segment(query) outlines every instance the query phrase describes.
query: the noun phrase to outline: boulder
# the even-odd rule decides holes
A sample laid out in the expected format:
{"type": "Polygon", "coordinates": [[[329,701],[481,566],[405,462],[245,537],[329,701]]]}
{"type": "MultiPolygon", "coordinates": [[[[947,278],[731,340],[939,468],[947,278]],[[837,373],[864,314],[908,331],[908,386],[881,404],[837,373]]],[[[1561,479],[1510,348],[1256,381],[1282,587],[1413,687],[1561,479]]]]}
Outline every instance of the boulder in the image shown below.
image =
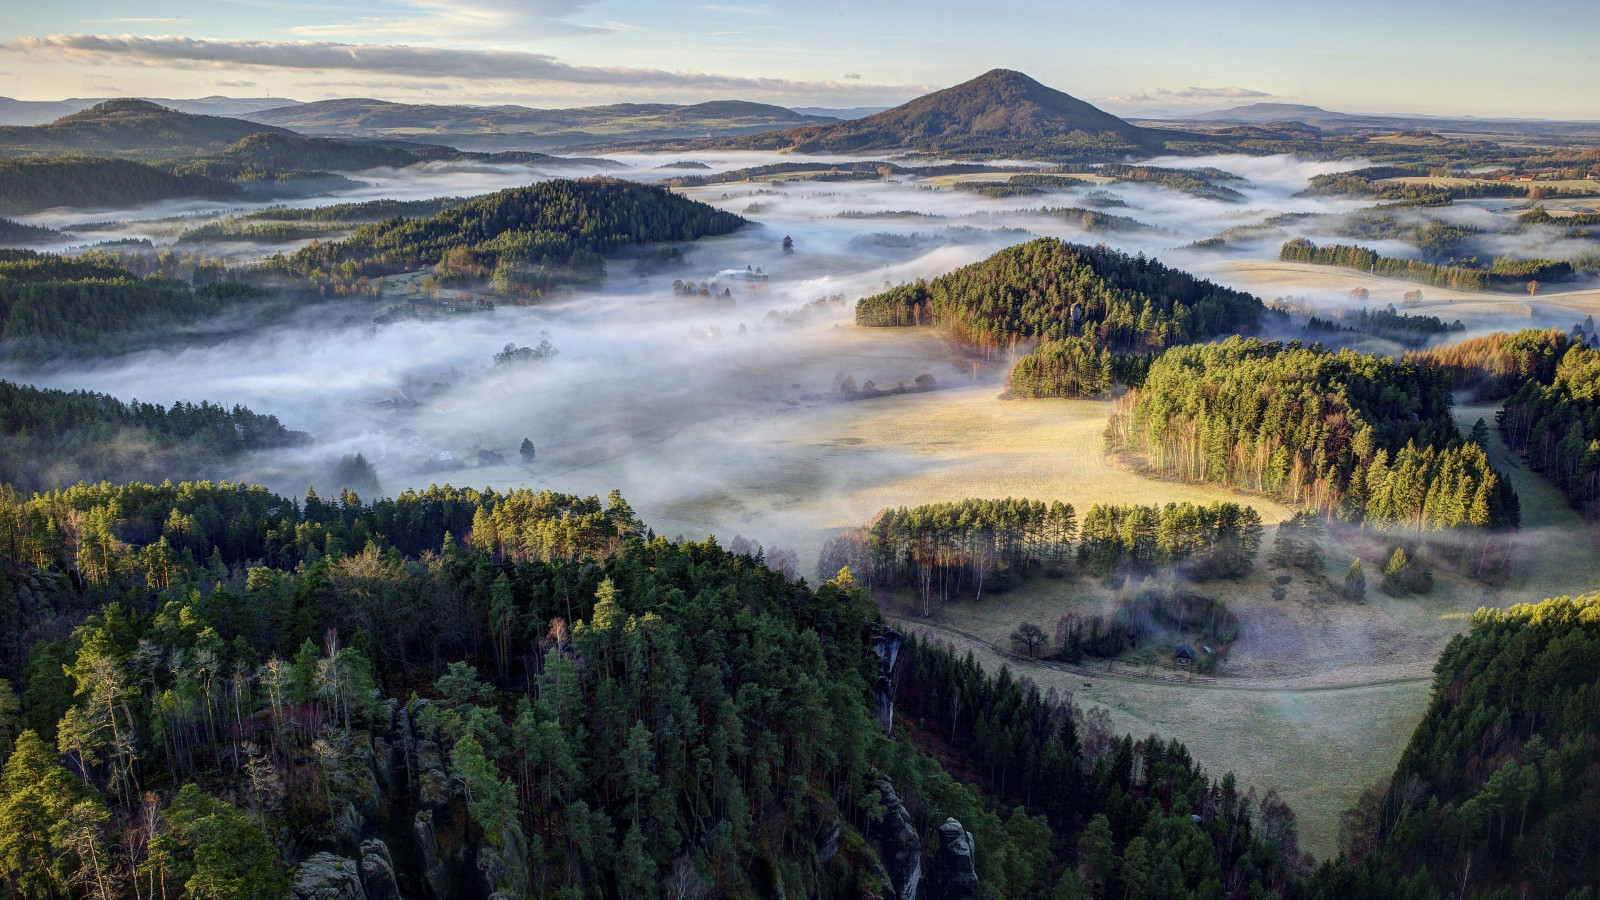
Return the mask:
{"type": "Polygon", "coordinates": [[[361,877],[360,866],[353,860],[322,851],[307,859],[295,870],[295,878],[289,894],[289,900],[367,900],[361,877]]]}

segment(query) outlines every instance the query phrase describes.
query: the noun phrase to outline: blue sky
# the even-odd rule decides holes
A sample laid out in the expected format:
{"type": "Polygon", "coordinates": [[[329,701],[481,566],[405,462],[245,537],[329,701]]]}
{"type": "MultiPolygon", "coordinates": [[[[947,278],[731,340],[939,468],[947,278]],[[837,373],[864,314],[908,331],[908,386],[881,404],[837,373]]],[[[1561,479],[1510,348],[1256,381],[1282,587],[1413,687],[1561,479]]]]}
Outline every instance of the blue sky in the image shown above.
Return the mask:
{"type": "Polygon", "coordinates": [[[165,0],[161,4],[78,0],[38,3],[4,0],[8,13],[0,21],[0,94],[33,100],[78,96],[283,96],[306,100],[358,95],[409,101],[574,105],[625,100],[693,101],[737,97],[794,105],[889,105],[998,67],[1019,69],[1050,85],[1125,115],[1158,114],[1268,100],[1307,103],[1338,110],[1600,119],[1600,12],[1591,0],[1543,0],[1520,4],[1477,2],[1188,2],[1172,0],[1115,3],[1050,0],[780,3],[752,0],[699,3],[637,0],[370,0],[356,3],[267,0],[165,0]]]}

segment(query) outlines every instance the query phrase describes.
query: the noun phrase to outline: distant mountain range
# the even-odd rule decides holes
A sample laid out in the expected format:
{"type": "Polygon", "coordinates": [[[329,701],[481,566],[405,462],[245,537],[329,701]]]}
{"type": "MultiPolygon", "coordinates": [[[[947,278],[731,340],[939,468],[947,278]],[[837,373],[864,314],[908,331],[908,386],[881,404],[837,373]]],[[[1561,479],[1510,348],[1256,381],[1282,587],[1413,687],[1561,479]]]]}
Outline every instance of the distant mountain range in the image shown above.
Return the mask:
{"type": "Polygon", "coordinates": [[[578,147],[629,139],[663,139],[737,135],[837,121],[831,117],[807,115],[774,105],[736,100],[713,101],[690,105],[632,103],[564,109],[539,109],[515,105],[479,106],[408,104],[361,98],[313,102],[244,114],[250,120],[318,135],[424,138],[468,149],[493,149],[511,147],[578,147]]]}
{"type": "Polygon", "coordinates": [[[891,107],[877,106],[868,106],[864,107],[839,108],[823,107],[791,107],[792,111],[804,115],[838,119],[842,120],[857,119],[885,111],[891,107]]]}
{"type": "Polygon", "coordinates": [[[1171,116],[1158,120],[1163,124],[1183,122],[1225,123],[1249,125],[1264,125],[1282,122],[1300,122],[1333,133],[1383,132],[1421,130],[1493,135],[1524,134],[1577,138],[1600,136],[1600,122],[1530,119],[1433,116],[1420,114],[1374,114],[1337,112],[1310,105],[1286,103],[1254,103],[1233,108],[1201,112],[1186,116],[1171,116]]]}

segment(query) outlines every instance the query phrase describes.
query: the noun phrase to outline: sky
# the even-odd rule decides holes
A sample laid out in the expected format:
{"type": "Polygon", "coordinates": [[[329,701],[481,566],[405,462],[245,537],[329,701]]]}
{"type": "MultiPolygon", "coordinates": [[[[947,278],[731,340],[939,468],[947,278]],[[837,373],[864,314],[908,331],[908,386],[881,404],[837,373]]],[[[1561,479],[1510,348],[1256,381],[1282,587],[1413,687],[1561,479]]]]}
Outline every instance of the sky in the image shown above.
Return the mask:
{"type": "Polygon", "coordinates": [[[0,95],[32,100],[112,96],[275,96],[305,101],[356,96],[411,102],[577,106],[628,100],[682,102],[737,98],[797,106],[889,106],[999,67],[1014,69],[1124,116],[1160,116],[1260,102],[1306,103],[1340,111],[1600,120],[1600,17],[1592,0],[1451,0],[1307,2],[1300,0],[1131,0],[1115,3],[1074,0],[826,0],[780,3],[763,0],[368,0],[362,3],[297,0],[59,0],[45,4],[0,0],[0,95]]]}

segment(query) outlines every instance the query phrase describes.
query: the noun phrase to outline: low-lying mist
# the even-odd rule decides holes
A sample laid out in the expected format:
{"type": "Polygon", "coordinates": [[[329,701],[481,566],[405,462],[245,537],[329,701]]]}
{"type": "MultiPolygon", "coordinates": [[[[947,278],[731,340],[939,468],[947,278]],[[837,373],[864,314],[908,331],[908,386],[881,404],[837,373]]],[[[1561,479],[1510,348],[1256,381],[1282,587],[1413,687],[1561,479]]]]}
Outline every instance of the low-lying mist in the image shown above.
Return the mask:
{"type": "MultiPolygon", "coordinates": [[[[412,296],[397,278],[380,301],[342,301],[306,307],[290,320],[213,343],[134,353],[98,362],[4,369],[0,376],[41,386],[102,391],[126,400],[240,403],[313,435],[311,445],[244,459],[235,476],[298,495],[312,482],[324,493],[334,461],[358,452],[372,462],[384,493],[446,482],[504,489],[528,486],[589,495],[619,487],[647,520],[666,533],[735,535],[800,547],[806,573],[828,526],[811,511],[785,523],[785,508],[797,495],[821,499],[864,483],[949,465],[947,458],[875,448],[818,450],[840,409],[877,400],[842,401],[837,382],[843,376],[887,390],[930,374],[937,384],[927,403],[948,392],[998,394],[1005,366],[977,367],[937,339],[853,327],[853,301],[890,283],[936,276],[1033,236],[1048,235],[1158,256],[1167,263],[1264,296],[1289,295],[1331,308],[1348,305],[1348,287],[1323,277],[1278,273],[1272,288],[1239,274],[1239,263],[1275,261],[1282,235],[1216,249],[1189,248],[1193,242],[1284,213],[1318,214],[1287,226],[1288,234],[1338,241],[1320,228],[1329,217],[1372,205],[1351,199],[1296,197],[1310,176],[1361,165],[1304,162],[1284,157],[1157,161],[1183,167],[1210,165],[1239,174],[1245,203],[1223,203],[1144,184],[1101,184],[1048,194],[996,199],[904,175],[880,181],[792,181],[727,184],[681,190],[758,223],[729,236],[680,245],[682,261],[653,260],[654,248],[613,259],[604,284],[550,295],[541,304],[372,325],[372,316],[412,296]],[[1104,210],[1153,226],[1147,230],[1088,233],[1048,209],[1084,206],[1090,191],[1105,191],[1127,204],[1104,210]],[[557,352],[546,359],[497,365],[494,356],[508,345],[535,347],[547,339],[557,352]],[[518,452],[525,438],[534,446],[532,461],[518,452]],[[674,291],[673,281],[695,283],[693,292],[674,291]]],[[[357,174],[364,187],[293,205],[479,194],[562,173],[542,167],[434,164],[357,174]]],[[[199,221],[269,204],[167,204],[109,212],[55,211],[27,218],[56,228],[95,219],[121,222],[94,235],[172,240],[172,216],[199,221]]],[[[629,168],[606,174],[654,181],[668,162],[695,158],[717,171],[798,159],[791,154],[672,154],[621,157],[629,168]]],[[[1487,308],[1473,327],[1528,327],[1528,318],[1487,308]]],[[[1457,208],[1437,216],[1492,217],[1485,209],[1457,208]]],[[[1005,493],[1004,486],[971,485],[973,494],[1005,493]]],[[[1565,309],[1547,315],[1564,326],[1574,317],[1565,309]]],[[[913,418],[923,406],[899,405],[913,418]]]]}

